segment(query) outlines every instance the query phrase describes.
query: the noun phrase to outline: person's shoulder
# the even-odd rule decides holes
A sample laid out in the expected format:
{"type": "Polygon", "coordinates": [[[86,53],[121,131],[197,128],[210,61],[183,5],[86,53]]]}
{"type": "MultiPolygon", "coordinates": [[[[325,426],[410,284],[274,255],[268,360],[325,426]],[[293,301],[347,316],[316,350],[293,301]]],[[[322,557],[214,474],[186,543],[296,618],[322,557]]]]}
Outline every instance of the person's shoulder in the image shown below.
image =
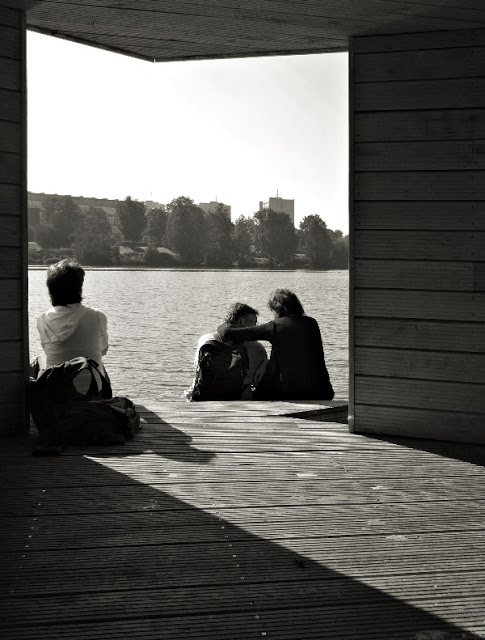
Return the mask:
{"type": "Polygon", "coordinates": [[[298,321],[299,316],[280,316],[282,317],[277,317],[273,320],[274,325],[277,329],[281,327],[281,328],[291,326],[298,324],[299,320],[298,321]]]}
{"type": "Polygon", "coordinates": [[[38,317],[38,319],[44,318],[49,315],[55,314],[56,312],[56,307],[54,307],[52,306],[41,313],[38,317]]]}
{"type": "Polygon", "coordinates": [[[286,316],[274,319],[276,326],[301,328],[318,327],[318,323],[313,317],[305,315],[296,315],[294,316],[286,316]]]}
{"type": "Polygon", "coordinates": [[[321,341],[321,330],[317,320],[310,316],[301,316],[305,321],[305,323],[301,325],[303,330],[308,336],[312,336],[316,340],[321,341]]]}
{"type": "Polygon", "coordinates": [[[220,342],[221,341],[220,337],[218,333],[208,333],[201,336],[198,341],[198,347],[199,347],[205,344],[210,341],[216,341],[220,342]]]}
{"type": "Polygon", "coordinates": [[[49,317],[55,315],[55,307],[51,307],[43,312],[36,318],[36,322],[38,327],[44,324],[49,317]]]}
{"type": "Polygon", "coordinates": [[[86,306],[87,305],[82,305],[86,314],[96,316],[100,318],[106,319],[107,317],[106,313],[101,310],[102,309],[86,306]]]}
{"type": "Polygon", "coordinates": [[[300,316],[302,324],[308,327],[319,330],[319,326],[317,320],[311,316],[303,315],[304,316],[300,316]]]}

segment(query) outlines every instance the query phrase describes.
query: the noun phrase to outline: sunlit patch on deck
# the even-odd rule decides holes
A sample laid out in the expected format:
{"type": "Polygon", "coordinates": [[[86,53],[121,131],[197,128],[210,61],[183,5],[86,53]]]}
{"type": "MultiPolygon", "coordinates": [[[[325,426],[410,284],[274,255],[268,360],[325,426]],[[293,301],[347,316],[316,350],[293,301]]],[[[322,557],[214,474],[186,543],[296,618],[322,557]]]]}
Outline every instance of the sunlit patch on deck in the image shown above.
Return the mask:
{"type": "Polygon", "coordinates": [[[242,639],[257,637],[329,639],[468,640],[484,636],[485,556],[484,448],[427,441],[378,439],[350,434],[346,425],[290,416],[287,407],[272,403],[167,403],[139,406],[146,423],[136,439],[122,446],[68,450],[59,458],[32,458],[28,440],[4,442],[1,467],[4,545],[0,554],[0,633],[7,640],[139,638],[242,639]]]}

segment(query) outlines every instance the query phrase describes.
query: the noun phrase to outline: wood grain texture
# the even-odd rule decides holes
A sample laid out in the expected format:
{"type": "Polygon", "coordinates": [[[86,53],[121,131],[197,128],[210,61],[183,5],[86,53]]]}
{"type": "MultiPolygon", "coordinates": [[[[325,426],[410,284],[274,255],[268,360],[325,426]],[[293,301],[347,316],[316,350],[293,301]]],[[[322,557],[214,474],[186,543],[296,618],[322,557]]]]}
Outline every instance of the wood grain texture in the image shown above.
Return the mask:
{"type": "Polygon", "coordinates": [[[472,47],[484,45],[484,33],[483,28],[478,28],[474,30],[459,30],[429,31],[424,38],[422,33],[412,33],[389,35],[382,35],[362,37],[355,38],[355,53],[389,52],[400,51],[424,51],[428,49],[445,49],[460,47],[472,47]]]}
{"type": "Polygon", "coordinates": [[[358,432],[379,434],[386,430],[387,434],[402,437],[440,438],[444,441],[473,441],[479,444],[485,444],[485,418],[483,414],[471,414],[467,409],[463,412],[452,412],[440,410],[419,409],[391,406],[373,406],[370,398],[369,404],[359,405],[359,413],[358,432]]]}
{"type": "Polygon", "coordinates": [[[354,203],[354,223],[356,229],[382,229],[460,231],[485,230],[485,203],[480,201],[437,201],[413,201],[412,203],[395,201],[370,201],[358,201],[354,203]]]}
{"type": "Polygon", "coordinates": [[[0,301],[1,299],[0,307],[4,310],[16,310],[14,309],[22,310],[22,285],[21,280],[14,278],[0,278],[0,301]]]}
{"type": "Polygon", "coordinates": [[[481,421],[473,416],[483,412],[483,379],[480,373],[485,344],[476,323],[483,317],[485,280],[484,257],[485,199],[482,150],[485,132],[485,78],[483,73],[485,31],[449,32],[356,37],[354,45],[354,130],[355,170],[352,174],[354,205],[353,249],[355,264],[355,313],[354,320],[356,385],[354,415],[350,417],[351,430],[422,435],[455,439],[446,410],[470,415],[470,427],[460,421],[459,432],[482,443],[481,421]],[[428,412],[443,411],[444,430],[435,419],[422,431],[428,412]],[[406,407],[407,414],[400,419],[398,409],[406,407]],[[372,427],[370,415],[377,419],[372,427]],[[457,401],[452,409],[450,398],[457,401]]]}
{"type": "Polygon", "coordinates": [[[19,310],[4,310],[0,308],[0,332],[3,341],[21,340],[22,335],[22,312],[19,310]]]}
{"type": "MultiPolygon", "coordinates": [[[[29,28],[38,31],[147,59],[166,60],[291,54],[347,50],[350,36],[358,34],[383,32],[412,34],[418,31],[467,29],[468,43],[483,44],[483,38],[476,36],[475,28],[485,24],[485,12],[477,0],[470,7],[414,2],[384,2],[377,0],[347,0],[297,3],[293,0],[237,3],[233,0],[223,2],[189,2],[179,0],[166,6],[145,0],[137,2],[119,2],[114,5],[108,2],[37,3],[28,13],[29,28]]],[[[465,37],[456,36],[456,46],[460,47],[465,37]]],[[[373,39],[366,39],[368,45],[373,52],[373,39]]],[[[411,49],[413,41],[412,35],[407,37],[411,49]]],[[[406,47],[406,39],[401,46],[406,47]]]]}
{"type": "Polygon", "coordinates": [[[359,143],[355,145],[356,171],[444,171],[483,170],[485,166],[485,141],[461,140],[459,141],[423,141],[373,142],[359,143]]]}
{"type": "Polygon", "coordinates": [[[444,322],[419,320],[377,318],[357,318],[355,324],[355,344],[361,346],[367,346],[411,349],[428,349],[434,351],[454,351],[481,354],[485,353],[485,333],[479,323],[444,322]]]}
{"type": "MultiPolygon", "coordinates": [[[[3,25],[1,26],[2,37],[0,40],[0,58],[8,58],[20,60],[21,56],[21,43],[20,30],[16,28],[9,28],[3,25]]],[[[1,22],[1,15],[0,20],[1,22]]]]}
{"type": "Polygon", "coordinates": [[[485,139],[485,109],[478,109],[406,111],[372,112],[357,113],[355,117],[356,125],[355,138],[357,142],[416,141],[481,140],[485,139]]]}
{"type": "MultiPolygon", "coordinates": [[[[356,56],[355,71],[355,82],[389,82],[413,80],[428,80],[481,77],[485,66],[485,46],[461,46],[442,49],[422,49],[418,50],[371,53],[361,53],[356,56]]],[[[481,44],[485,45],[485,41],[481,44]]]]}
{"type": "Polygon", "coordinates": [[[359,83],[355,85],[355,111],[379,111],[436,109],[465,109],[476,108],[481,109],[485,103],[485,77],[478,78],[463,78],[374,83],[359,83]]]}
{"type": "Polygon", "coordinates": [[[31,457],[31,438],[3,440],[0,456],[3,552],[0,556],[0,630],[6,640],[107,638],[242,639],[272,635],[277,638],[340,638],[354,640],[416,637],[425,629],[455,638],[485,631],[481,607],[485,590],[483,547],[485,509],[482,447],[408,439],[371,438],[348,433],[347,426],[285,416],[285,412],[298,412],[301,404],[251,403],[204,403],[209,417],[223,408],[242,422],[222,425],[211,439],[198,424],[172,424],[171,416],[201,414],[198,405],[172,402],[161,405],[139,407],[151,420],[129,446],[71,449],[58,459],[31,457]],[[254,423],[254,431],[244,435],[252,452],[223,452],[204,459],[220,442],[239,439],[247,412],[278,421],[254,423]],[[286,451],[278,450],[282,429],[291,447],[286,451]],[[310,442],[309,451],[302,451],[302,441],[310,442]],[[257,446],[270,440],[274,446],[257,446]]]}
{"type": "Polygon", "coordinates": [[[21,112],[20,114],[21,103],[20,94],[15,91],[10,91],[2,86],[2,80],[0,77],[0,119],[13,122],[21,122],[21,112]]]}
{"type": "MultiPolygon", "coordinates": [[[[361,172],[355,174],[355,196],[357,200],[369,200],[373,201],[386,200],[401,200],[410,202],[419,201],[446,201],[450,200],[463,201],[474,201],[485,200],[485,173],[481,171],[430,171],[361,172]]],[[[410,209],[414,206],[410,204],[410,209]]]]}
{"type": "Polygon", "coordinates": [[[428,231],[416,230],[412,231],[402,230],[357,230],[355,234],[355,258],[380,259],[445,261],[454,262],[459,261],[468,262],[472,261],[479,262],[485,262],[485,231],[428,231]]]}
{"type": "Polygon", "coordinates": [[[0,56],[0,75],[2,88],[14,91],[20,91],[21,87],[21,64],[20,60],[11,58],[3,57],[0,56]]]}
{"type": "MultiPolygon", "coordinates": [[[[361,534],[365,531],[371,535],[387,533],[391,530],[406,533],[406,528],[411,522],[423,532],[432,532],[438,521],[443,531],[453,531],[460,527],[469,513],[466,505],[458,501],[447,522],[442,521],[443,497],[435,494],[435,501],[397,504],[390,502],[372,505],[373,522],[369,522],[369,504],[364,502],[352,505],[355,512],[354,518],[349,518],[348,506],[338,503],[321,505],[319,515],[312,506],[300,506],[274,507],[271,511],[271,522],[264,522],[263,507],[229,508],[225,512],[232,522],[224,528],[233,538],[242,540],[246,538],[239,525],[249,524],[252,531],[262,536],[274,535],[283,540],[294,540],[303,534],[309,539],[321,539],[323,525],[328,535],[343,536],[349,533],[361,534]]],[[[128,512],[106,514],[101,527],[95,513],[71,514],[67,517],[56,518],[50,517],[41,518],[37,525],[35,540],[31,542],[31,550],[83,549],[82,538],[93,548],[103,548],[109,538],[112,545],[121,546],[123,540],[133,542],[138,539],[138,544],[181,544],[184,540],[188,543],[213,543],[221,540],[221,529],[216,522],[208,522],[198,528],[196,509],[146,511],[134,509],[128,512]]],[[[12,547],[22,551],[19,541],[15,547],[15,529],[19,524],[28,530],[29,519],[22,517],[5,517],[5,535],[12,534],[9,542],[12,547]]],[[[471,529],[480,529],[483,521],[484,501],[477,501],[475,517],[466,524],[471,529]]],[[[342,484],[334,486],[336,491],[343,492],[346,487],[342,484]]],[[[77,594],[81,605],[87,598],[82,594],[77,594]]],[[[323,482],[314,484],[314,489],[323,488],[323,482]]],[[[41,617],[41,610],[34,606],[37,616],[41,617]]],[[[301,492],[307,487],[299,482],[301,492]]],[[[132,497],[136,498],[136,491],[132,491],[132,497]]],[[[464,484],[469,491],[469,482],[464,484]]]]}
{"type": "Polygon", "coordinates": [[[400,348],[400,349],[368,347],[357,347],[355,353],[355,369],[357,375],[402,378],[409,378],[427,380],[437,380],[485,384],[485,354],[446,352],[400,348]]]}
{"type": "MultiPolygon", "coordinates": [[[[11,399],[21,392],[23,384],[23,377],[22,373],[15,373],[10,371],[6,373],[3,364],[0,368],[0,403],[9,403],[11,399]]],[[[0,346],[2,349],[2,353],[4,353],[3,348],[5,344],[4,342],[0,342],[0,346]]]]}
{"type": "Polygon", "coordinates": [[[24,432],[26,427],[26,410],[25,393],[28,357],[27,288],[26,242],[27,238],[26,201],[26,106],[25,67],[25,18],[22,11],[9,10],[2,7],[0,11],[0,92],[0,151],[0,300],[1,356],[0,371],[4,381],[0,395],[0,435],[24,432]],[[7,379],[3,373],[19,372],[7,379]]]}
{"type": "MultiPolygon", "coordinates": [[[[133,604],[146,618],[159,614],[163,611],[169,614],[184,613],[184,605],[189,599],[193,604],[193,611],[202,614],[209,611],[216,600],[221,611],[231,612],[248,589],[242,585],[231,585],[223,589],[208,586],[203,593],[195,587],[182,587],[178,590],[155,588],[147,593],[131,593],[133,604]]],[[[294,584],[292,593],[288,593],[284,584],[266,585],[253,585],[252,592],[257,602],[266,609],[276,601],[284,607],[292,607],[298,602],[301,606],[308,605],[318,607],[323,599],[332,607],[341,605],[341,600],[352,595],[352,591],[346,583],[345,579],[338,579],[332,584],[322,580],[315,584],[312,592],[308,593],[304,582],[294,584]]],[[[65,604],[64,609],[68,609],[68,603],[74,607],[83,619],[89,614],[91,618],[102,618],[103,610],[109,609],[117,620],[126,617],[126,606],[123,593],[99,594],[96,600],[96,607],[90,606],[88,597],[78,594],[58,599],[60,605],[65,604]]],[[[11,600],[10,618],[28,624],[50,623],[54,619],[56,609],[51,599],[47,599],[44,607],[34,599],[29,600],[29,610],[26,617],[19,602],[11,600]]],[[[447,591],[449,596],[459,596],[457,587],[447,574],[439,573],[437,580],[441,587],[439,593],[447,591]]],[[[478,570],[467,576],[467,580],[459,584],[468,586],[476,595],[482,594],[481,575],[478,570]],[[472,578],[478,579],[478,586],[474,586],[472,578]]],[[[416,592],[416,599],[420,595],[428,598],[431,594],[431,589],[422,578],[413,576],[409,578],[416,592]]],[[[395,581],[382,579],[373,583],[376,587],[379,584],[388,589],[398,589],[395,581]]],[[[69,621],[69,614],[58,610],[58,622],[69,621]]]]}
{"type": "Polygon", "coordinates": [[[449,382],[419,379],[408,379],[397,376],[393,377],[369,377],[356,375],[356,404],[369,404],[387,406],[404,407],[428,410],[452,411],[485,414],[485,386],[480,384],[449,382]]]}
{"type": "Polygon", "coordinates": [[[355,55],[355,39],[351,38],[349,46],[349,112],[348,116],[349,128],[349,183],[348,187],[349,217],[349,245],[348,250],[349,286],[348,301],[349,299],[348,320],[348,352],[349,374],[348,382],[349,410],[350,422],[355,414],[355,298],[356,280],[355,231],[357,227],[357,202],[355,196],[355,160],[356,128],[355,95],[354,69],[355,55]]]}
{"type": "Polygon", "coordinates": [[[22,191],[20,185],[16,184],[0,184],[0,217],[13,215],[16,216],[21,216],[22,191]]]}
{"type": "Polygon", "coordinates": [[[0,152],[4,152],[17,153],[21,143],[21,128],[19,123],[15,123],[0,121],[0,152]]]}
{"type": "Polygon", "coordinates": [[[359,288],[369,288],[456,291],[485,291],[485,280],[478,271],[477,266],[482,263],[451,262],[445,261],[440,262],[390,259],[386,260],[357,260],[355,266],[356,272],[355,285],[359,288]]]}
{"type": "Polygon", "coordinates": [[[0,247],[21,247],[22,243],[21,230],[22,232],[21,220],[19,216],[11,216],[7,215],[3,216],[0,215],[0,247]]]}
{"type": "MultiPolygon", "coordinates": [[[[23,372],[23,361],[21,348],[22,344],[20,340],[4,340],[0,341],[2,356],[0,364],[0,372],[23,372]]],[[[11,395],[8,401],[13,402],[16,396],[11,395]]],[[[4,313],[2,310],[2,316],[5,317],[4,313]]],[[[14,388],[18,391],[18,386],[14,388]]]]}
{"type": "Polygon", "coordinates": [[[485,316],[484,293],[475,294],[469,293],[430,291],[408,291],[369,289],[357,289],[355,296],[356,300],[355,311],[356,317],[393,318],[409,319],[414,321],[425,320],[434,320],[468,322],[485,322],[485,316]]]}
{"type": "Polygon", "coordinates": [[[20,28],[20,17],[19,12],[13,9],[9,8],[5,6],[0,6],[0,25],[3,27],[10,27],[18,29],[20,28]]]}
{"type": "Polygon", "coordinates": [[[23,416],[24,412],[24,407],[18,402],[5,402],[0,404],[1,425],[0,436],[0,441],[5,436],[18,435],[26,432],[23,416]]]}
{"type": "Polygon", "coordinates": [[[22,156],[17,152],[4,152],[0,151],[0,182],[11,184],[20,184],[22,175],[22,156]]]}

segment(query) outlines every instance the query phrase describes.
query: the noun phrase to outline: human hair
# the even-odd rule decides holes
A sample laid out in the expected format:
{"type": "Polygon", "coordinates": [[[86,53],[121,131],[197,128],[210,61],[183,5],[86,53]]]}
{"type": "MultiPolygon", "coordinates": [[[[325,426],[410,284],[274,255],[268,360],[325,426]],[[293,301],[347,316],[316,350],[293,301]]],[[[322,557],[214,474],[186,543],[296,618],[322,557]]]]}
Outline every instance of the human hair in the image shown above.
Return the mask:
{"type": "Polygon", "coordinates": [[[288,289],[277,289],[272,294],[268,304],[270,309],[275,313],[277,317],[296,316],[304,316],[304,310],[296,294],[288,289]]]}
{"type": "Polygon", "coordinates": [[[224,318],[224,322],[231,326],[235,325],[241,318],[247,315],[252,314],[258,316],[259,312],[245,303],[236,302],[230,306],[224,318]]]}
{"type": "Polygon", "coordinates": [[[82,290],[85,274],[85,272],[79,263],[65,259],[50,266],[47,271],[47,285],[52,304],[54,306],[66,306],[70,304],[78,303],[82,301],[82,290]]]}

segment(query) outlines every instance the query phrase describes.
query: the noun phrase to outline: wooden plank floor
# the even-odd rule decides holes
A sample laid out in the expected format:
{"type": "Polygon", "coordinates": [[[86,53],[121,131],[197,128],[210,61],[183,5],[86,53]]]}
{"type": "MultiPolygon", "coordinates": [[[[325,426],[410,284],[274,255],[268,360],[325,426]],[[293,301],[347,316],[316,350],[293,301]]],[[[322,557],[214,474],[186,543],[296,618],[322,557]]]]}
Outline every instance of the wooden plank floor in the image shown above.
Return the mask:
{"type": "Polygon", "coordinates": [[[4,640],[252,639],[457,640],[485,637],[485,447],[404,439],[382,439],[349,434],[336,405],[324,416],[313,403],[162,403],[144,402],[140,408],[145,424],[136,440],[120,447],[71,449],[59,458],[32,458],[30,438],[1,440],[0,637],[4,640]]]}

